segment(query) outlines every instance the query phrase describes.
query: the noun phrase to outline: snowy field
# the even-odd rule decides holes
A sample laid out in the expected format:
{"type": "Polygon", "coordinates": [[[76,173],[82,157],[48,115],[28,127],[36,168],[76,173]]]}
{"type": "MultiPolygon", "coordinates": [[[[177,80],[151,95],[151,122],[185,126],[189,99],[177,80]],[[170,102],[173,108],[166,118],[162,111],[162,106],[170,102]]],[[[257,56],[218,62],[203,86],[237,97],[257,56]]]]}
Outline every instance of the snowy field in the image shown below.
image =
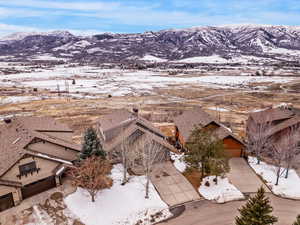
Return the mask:
{"type": "Polygon", "coordinates": [[[203,179],[201,184],[198,190],[199,192],[205,199],[217,201],[215,202],[219,203],[223,203],[236,200],[242,200],[245,198],[243,194],[233,185],[229,182],[228,178],[224,178],[218,177],[218,182],[217,186],[213,180],[216,176],[208,176],[203,179]],[[209,182],[210,185],[208,186],[205,185],[206,182],[209,182]]]}
{"type": "Polygon", "coordinates": [[[281,170],[281,174],[278,185],[275,185],[276,181],[276,177],[277,167],[272,165],[268,165],[268,164],[264,162],[260,162],[259,166],[257,163],[257,159],[253,157],[249,157],[248,161],[250,165],[255,171],[258,175],[259,175],[266,181],[266,185],[270,188],[274,194],[284,197],[293,199],[297,199],[300,200],[300,179],[295,170],[293,169],[289,170],[289,175],[287,179],[284,177],[285,173],[284,169],[281,170]]]}
{"type": "MultiPolygon", "coordinates": [[[[168,88],[176,86],[181,88],[194,86],[222,89],[250,89],[250,85],[256,83],[256,89],[264,89],[265,82],[276,83],[286,83],[296,78],[291,77],[282,77],[278,76],[270,77],[256,76],[256,77],[244,75],[242,76],[226,75],[222,76],[206,75],[170,75],[166,72],[160,72],[147,70],[143,71],[112,69],[101,69],[94,67],[87,66],[75,67],[65,67],[61,65],[50,69],[36,69],[36,72],[5,75],[0,76],[0,86],[33,87],[55,91],[59,90],[64,92],[68,86],[71,93],[87,93],[99,95],[106,95],[110,94],[114,96],[136,95],[145,94],[155,94],[156,88],[168,88]],[[74,78],[77,84],[71,83],[74,78]]],[[[148,56],[147,59],[154,59],[148,56]]]]}
{"type": "Polygon", "coordinates": [[[95,203],[92,203],[90,197],[87,192],[80,188],[74,193],[65,198],[65,202],[71,212],[78,217],[81,221],[87,225],[134,225],[140,220],[144,222],[139,224],[141,225],[152,224],[154,221],[150,222],[151,215],[161,212],[163,213],[156,222],[171,216],[167,206],[161,199],[152,184],[150,186],[150,195],[149,199],[145,199],[145,187],[144,185],[146,181],[144,176],[135,177],[131,177],[129,183],[123,186],[121,185],[122,181],[123,168],[121,164],[118,164],[113,167],[111,176],[114,182],[112,187],[110,189],[106,189],[97,194],[95,203]]]}

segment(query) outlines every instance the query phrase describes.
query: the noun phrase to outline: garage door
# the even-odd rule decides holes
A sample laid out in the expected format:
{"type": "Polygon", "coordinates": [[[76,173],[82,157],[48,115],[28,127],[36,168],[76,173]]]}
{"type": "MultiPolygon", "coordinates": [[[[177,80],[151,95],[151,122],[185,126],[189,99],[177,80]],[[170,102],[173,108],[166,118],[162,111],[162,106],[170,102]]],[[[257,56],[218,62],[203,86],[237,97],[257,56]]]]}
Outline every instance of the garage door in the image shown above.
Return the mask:
{"type": "Polygon", "coordinates": [[[12,193],[9,193],[9,194],[1,196],[0,197],[0,212],[10,208],[14,206],[13,196],[12,193]]]}
{"type": "Polygon", "coordinates": [[[225,153],[228,157],[232,158],[233,157],[241,157],[242,155],[242,150],[240,149],[225,149],[225,153]]]}
{"type": "Polygon", "coordinates": [[[22,188],[22,195],[23,199],[27,198],[45,191],[52,188],[56,187],[55,177],[54,176],[50,176],[52,177],[49,177],[31,184],[27,185],[22,188]]]}

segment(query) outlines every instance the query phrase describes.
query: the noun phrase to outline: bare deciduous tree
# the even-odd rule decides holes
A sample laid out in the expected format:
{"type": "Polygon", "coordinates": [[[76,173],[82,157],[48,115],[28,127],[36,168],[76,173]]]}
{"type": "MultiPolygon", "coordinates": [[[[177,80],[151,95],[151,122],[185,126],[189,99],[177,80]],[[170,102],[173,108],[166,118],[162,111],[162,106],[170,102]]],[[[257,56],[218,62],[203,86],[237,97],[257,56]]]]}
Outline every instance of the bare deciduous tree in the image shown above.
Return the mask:
{"type": "Polygon", "coordinates": [[[266,114],[262,114],[259,119],[259,121],[256,121],[252,118],[247,120],[246,135],[246,145],[248,153],[250,153],[254,154],[257,158],[257,164],[260,164],[261,156],[264,150],[267,150],[270,146],[270,139],[268,134],[270,130],[271,126],[271,122],[268,117],[264,115],[266,114]]]}
{"type": "Polygon", "coordinates": [[[100,190],[111,187],[112,185],[112,179],[107,176],[110,172],[112,168],[111,164],[107,161],[95,156],[92,156],[81,162],[79,166],[76,167],[71,169],[69,173],[72,178],[72,182],[74,186],[83,188],[87,190],[91,197],[92,202],[96,201],[95,200],[95,197],[100,190]]]}
{"type": "Polygon", "coordinates": [[[133,149],[135,138],[131,136],[126,138],[124,135],[124,131],[122,134],[122,142],[120,148],[120,157],[123,167],[123,179],[122,183],[123,185],[127,183],[128,181],[127,172],[129,168],[133,167],[137,156],[138,156],[134,150],[133,149]]]}
{"type": "Polygon", "coordinates": [[[280,176],[285,172],[284,166],[286,154],[286,145],[285,140],[281,139],[277,141],[278,142],[273,141],[269,149],[269,152],[272,157],[273,163],[275,164],[276,168],[276,181],[275,185],[278,185],[280,176]]]}
{"type": "Polygon", "coordinates": [[[136,141],[135,150],[136,158],[136,162],[135,166],[141,168],[146,177],[145,192],[145,198],[149,198],[149,187],[151,175],[156,168],[160,165],[162,161],[166,159],[166,155],[167,153],[163,146],[154,140],[154,134],[146,133],[136,141]]]}
{"type": "Polygon", "coordinates": [[[286,171],[285,178],[288,178],[289,171],[290,169],[293,165],[295,157],[299,154],[300,154],[300,148],[299,144],[300,136],[300,127],[298,126],[293,126],[281,132],[281,138],[280,143],[281,141],[281,147],[284,148],[285,152],[285,156],[284,161],[285,161],[286,171]]]}

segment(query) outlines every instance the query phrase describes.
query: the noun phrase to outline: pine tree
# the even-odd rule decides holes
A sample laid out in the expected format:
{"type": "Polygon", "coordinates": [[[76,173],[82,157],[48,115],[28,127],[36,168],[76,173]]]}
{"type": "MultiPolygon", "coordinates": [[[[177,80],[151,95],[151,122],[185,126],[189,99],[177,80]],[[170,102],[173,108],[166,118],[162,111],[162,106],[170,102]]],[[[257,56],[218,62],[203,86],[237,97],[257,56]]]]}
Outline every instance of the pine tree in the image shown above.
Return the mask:
{"type": "Polygon", "coordinates": [[[201,170],[201,174],[203,178],[205,174],[209,174],[212,172],[210,166],[212,160],[221,159],[225,158],[224,146],[222,141],[217,139],[212,132],[213,131],[205,130],[201,127],[195,127],[192,132],[186,144],[186,147],[188,150],[185,155],[184,160],[188,165],[190,167],[195,168],[201,170]]]}
{"type": "Polygon", "coordinates": [[[300,225],[300,215],[298,215],[296,220],[293,225],[300,225]]]}
{"type": "Polygon", "coordinates": [[[263,187],[261,187],[255,196],[250,198],[246,204],[246,205],[239,209],[240,215],[240,217],[236,217],[235,222],[236,225],[269,225],[273,224],[278,221],[277,217],[271,215],[271,214],[273,210],[272,206],[270,205],[270,201],[268,197],[265,196],[265,191],[263,187]]]}
{"type": "Polygon", "coordinates": [[[104,159],[106,158],[106,154],[102,147],[101,142],[99,138],[95,129],[91,127],[87,129],[84,135],[84,143],[83,143],[81,152],[79,157],[81,158],[79,159],[85,159],[93,155],[98,156],[104,159]]]}

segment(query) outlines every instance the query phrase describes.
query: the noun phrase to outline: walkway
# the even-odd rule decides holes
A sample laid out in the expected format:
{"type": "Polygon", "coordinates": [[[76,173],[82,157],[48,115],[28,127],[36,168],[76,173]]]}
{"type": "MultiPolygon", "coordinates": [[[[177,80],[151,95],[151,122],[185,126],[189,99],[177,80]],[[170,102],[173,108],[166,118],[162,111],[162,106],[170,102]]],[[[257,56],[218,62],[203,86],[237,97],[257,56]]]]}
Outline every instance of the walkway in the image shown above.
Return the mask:
{"type": "Polygon", "coordinates": [[[242,193],[255,193],[262,186],[265,188],[266,192],[270,192],[270,191],[267,187],[260,179],[250,167],[244,158],[231,158],[229,161],[230,169],[230,173],[229,171],[228,177],[232,184],[238,188],[242,193]]]}
{"type": "Polygon", "coordinates": [[[151,180],[161,197],[163,201],[167,203],[169,206],[173,206],[188,202],[199,200],[202,199],[198,193],[185,177],[175,168],[171,162],[166,162],[157,167],[156,171],[154,171],[151,177],[151,180]]]}

